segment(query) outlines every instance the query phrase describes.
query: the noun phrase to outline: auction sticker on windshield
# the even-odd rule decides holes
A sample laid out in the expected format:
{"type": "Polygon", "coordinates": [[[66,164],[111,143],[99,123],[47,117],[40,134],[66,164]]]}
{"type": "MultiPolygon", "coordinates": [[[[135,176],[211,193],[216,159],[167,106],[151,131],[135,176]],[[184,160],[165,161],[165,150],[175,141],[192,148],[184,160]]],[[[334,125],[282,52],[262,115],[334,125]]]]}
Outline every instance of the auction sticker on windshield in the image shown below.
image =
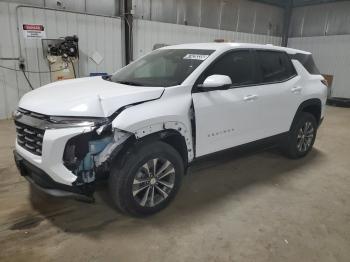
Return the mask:
{"type": "Polygon", "coordinates": [[[188,54],[182,59],[188,59],[199,60],[203,60],[207,59],[209,55],[193,54],[188,54]]]}

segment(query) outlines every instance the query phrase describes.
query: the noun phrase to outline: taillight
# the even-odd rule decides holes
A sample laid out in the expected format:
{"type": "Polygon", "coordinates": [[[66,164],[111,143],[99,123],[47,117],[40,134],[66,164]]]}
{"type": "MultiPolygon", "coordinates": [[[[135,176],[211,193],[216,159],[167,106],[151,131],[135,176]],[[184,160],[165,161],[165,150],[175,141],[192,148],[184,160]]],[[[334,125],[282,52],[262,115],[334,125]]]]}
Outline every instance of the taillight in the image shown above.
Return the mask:
{"type": "Polygon", "coordinates": [[[321,81],[326,87],[330,87],[328,85],[328,81],[325,79],[321,80],[321,81]]]}

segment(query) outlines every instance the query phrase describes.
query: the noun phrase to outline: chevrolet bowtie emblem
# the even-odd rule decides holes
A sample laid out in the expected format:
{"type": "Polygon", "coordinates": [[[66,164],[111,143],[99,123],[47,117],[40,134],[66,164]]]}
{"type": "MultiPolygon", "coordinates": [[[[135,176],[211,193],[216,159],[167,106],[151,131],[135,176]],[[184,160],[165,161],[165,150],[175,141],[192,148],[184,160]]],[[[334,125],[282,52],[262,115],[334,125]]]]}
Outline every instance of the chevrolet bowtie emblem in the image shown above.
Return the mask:
{"type": "Polygon", "coordinates": [[[18,119],[22,117],[21,116],[24,114],[20,112],[21,111],[15,110],[13,113],[13,117],[14,119],[18,119]]]}

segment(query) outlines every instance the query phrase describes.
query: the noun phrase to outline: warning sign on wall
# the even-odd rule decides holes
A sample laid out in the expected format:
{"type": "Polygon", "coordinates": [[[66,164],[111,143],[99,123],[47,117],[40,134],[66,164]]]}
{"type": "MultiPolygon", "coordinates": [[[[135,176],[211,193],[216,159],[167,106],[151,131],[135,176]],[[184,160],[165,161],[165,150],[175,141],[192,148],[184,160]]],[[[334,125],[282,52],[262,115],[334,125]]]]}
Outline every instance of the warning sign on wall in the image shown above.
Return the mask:
{"type": "Polygon", "coordinates": [[[46,38],[45,30],[43,25],[29,24],[23,24],[23,33],[25,38],[46,38]]]}

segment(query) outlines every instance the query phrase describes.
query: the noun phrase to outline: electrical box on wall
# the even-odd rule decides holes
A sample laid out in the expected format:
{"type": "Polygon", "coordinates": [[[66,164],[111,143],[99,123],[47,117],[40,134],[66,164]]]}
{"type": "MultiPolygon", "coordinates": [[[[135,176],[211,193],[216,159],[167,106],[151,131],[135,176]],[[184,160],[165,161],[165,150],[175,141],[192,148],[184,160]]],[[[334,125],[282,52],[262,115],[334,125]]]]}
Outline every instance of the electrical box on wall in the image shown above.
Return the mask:
{"type": "Polygon", "coordinates": [[[42,43],[44,55],[47,59],[49,64],[51,75],[51,81],[56,81],[68,79],[72,79],[77,77],[77,72],[79,56],[78,41],[78,36],[65,36],[67,37],[56,39],[42,39],[42,43]]]}

